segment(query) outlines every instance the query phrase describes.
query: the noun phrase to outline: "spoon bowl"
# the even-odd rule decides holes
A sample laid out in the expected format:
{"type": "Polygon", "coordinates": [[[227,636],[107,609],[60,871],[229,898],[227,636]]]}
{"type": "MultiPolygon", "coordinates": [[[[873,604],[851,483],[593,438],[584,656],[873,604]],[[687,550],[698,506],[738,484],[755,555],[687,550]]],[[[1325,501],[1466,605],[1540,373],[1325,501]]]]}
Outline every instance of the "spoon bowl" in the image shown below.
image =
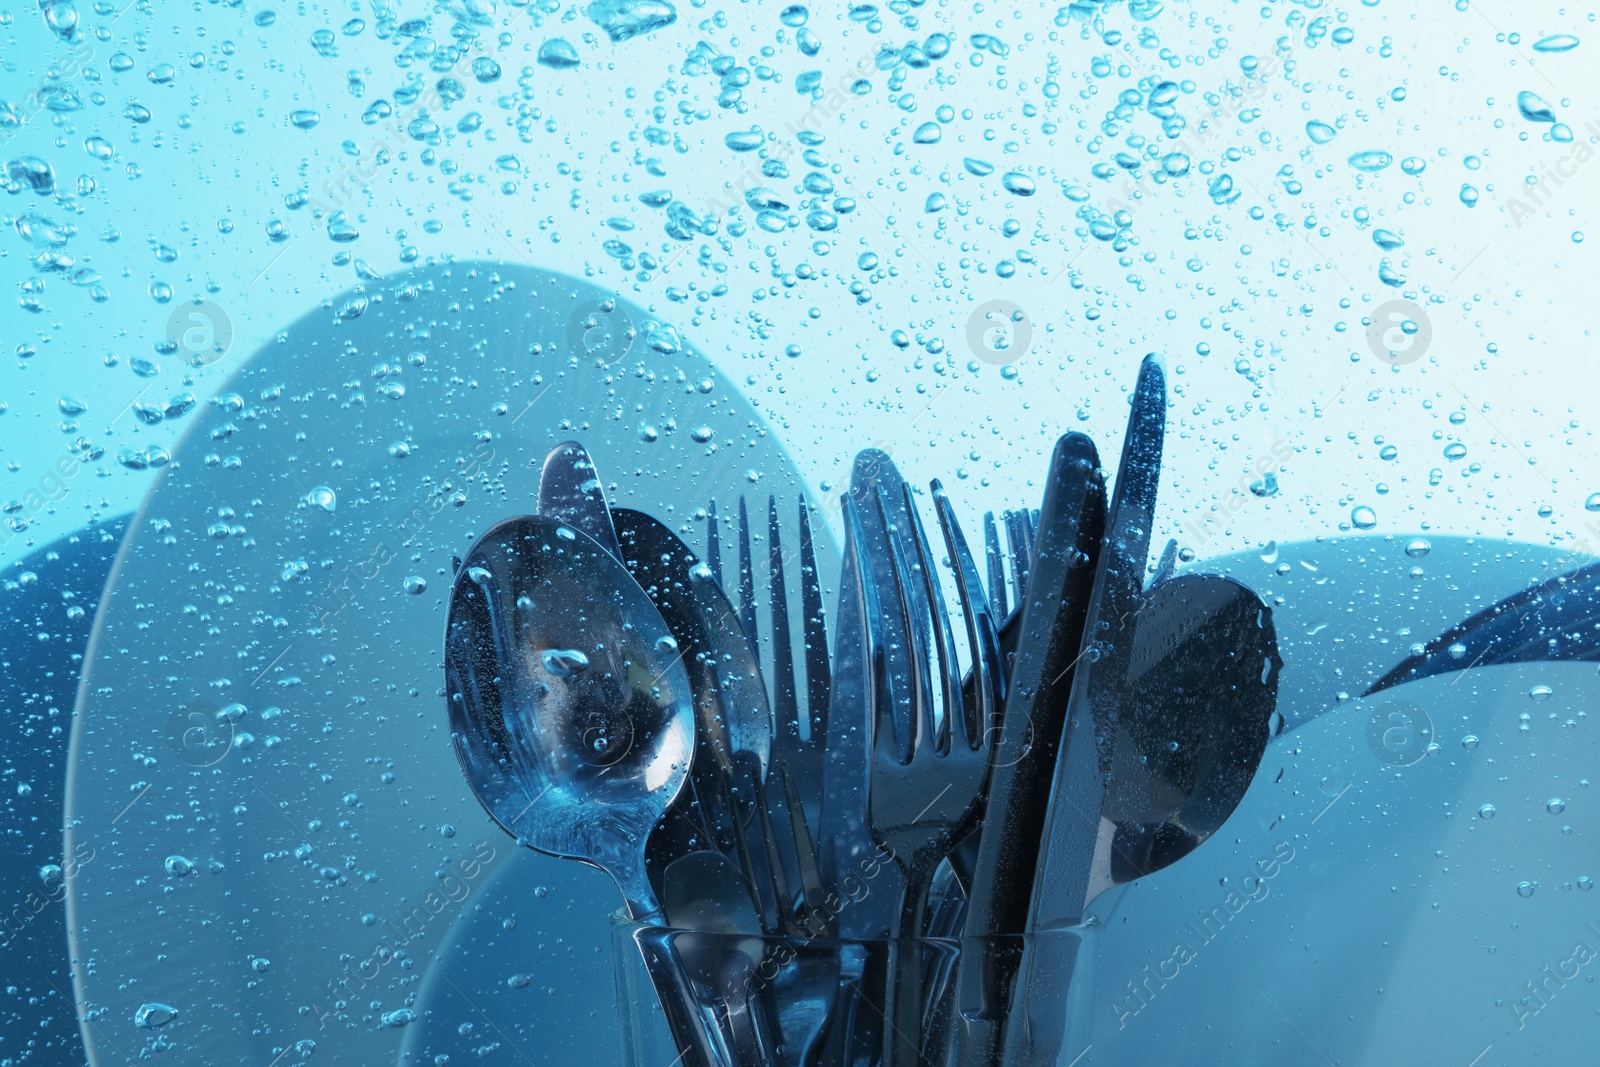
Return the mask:
{"type": "Polygon", "coordinates": [[[619,559],[582,532],[551,518],[524,515],[496,524],[470,548],[451,589],[446,639],[446,689],[453,742],[467,780],[483,806],[505,830],[541,853],[580,860],[605,870],[618,885],[635,920],[654,916],[660,908],[644,874],[644,842],[683,786],[693,757],[694,708],[680,649],[664,621],[619,559]]]}

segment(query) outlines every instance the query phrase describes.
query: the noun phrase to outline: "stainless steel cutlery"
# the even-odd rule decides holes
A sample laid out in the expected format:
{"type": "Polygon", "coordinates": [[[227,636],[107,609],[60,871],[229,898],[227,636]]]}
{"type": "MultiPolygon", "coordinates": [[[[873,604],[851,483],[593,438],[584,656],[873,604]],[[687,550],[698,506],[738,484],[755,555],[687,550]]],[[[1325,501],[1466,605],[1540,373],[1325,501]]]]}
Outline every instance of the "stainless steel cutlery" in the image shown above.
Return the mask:
{"type": "Polygon", "coordinates": [[[446,687],[455,746],[470,784],[493,817],[530,847],[595,864],[613,875],[640,930],[637,939],[683,1059],[697,1065],[1046,1064],[1060,1047],[1075,958],[1054,949],[1053,933],[1077,926],[1097,893],[1173,863],[1214,833],[1241,800],[1266,744],[1279,664],[1270,608],[1231,579],[1173,574],[1172,546],[1147,581],[1165,415],[1165,373],[1153,357],[1142,365],[1110,503],[1093,441],[1068,433],[1053,452],[1042,506],[983,516],[983,571],[938,480],[921,500],[882,451],[861,452],[840,505],[846,550],[838,582],[831,654],[807,501],[787,528],[776,496],[767,499],[764,554],[748,502],[738,500],[732,581],[724,583],[723,530],[715,504],[707,508],[704,559],[654,517],[609,506],[590,457],[575,441],[556,447],[544,465],[536,516],[509,519],[487,532],[459,564],[446,637],[446,687]],[[930,539],[922,510],[939,525],[930,539]]]}

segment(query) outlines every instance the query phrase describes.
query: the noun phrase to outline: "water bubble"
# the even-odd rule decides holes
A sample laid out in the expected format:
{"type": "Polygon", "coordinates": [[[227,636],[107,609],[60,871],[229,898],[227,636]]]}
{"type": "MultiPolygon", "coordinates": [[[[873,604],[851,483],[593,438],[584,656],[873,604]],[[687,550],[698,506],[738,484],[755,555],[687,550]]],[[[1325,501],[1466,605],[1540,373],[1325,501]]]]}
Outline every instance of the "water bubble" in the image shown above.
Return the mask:
{"type": "Polygon", "coordinates": [[[334,490],[326,486],[318,485],[307,493],[305,499],[308,504],[330,513],[335,511],[337,504],[337,497],[334,490]]]}
{"type": "Polygon", "coordinates": [[[1566,805],[1565,801],[1560,798],[1551,798],[1546,805],[1546,810],[1551,814],[1561,814],[1565,809],[1566,805]]]}
{"type": "Polygon", "coordinates": [[[1375,244],[1380,248],[1387,251],[1402,247],[1404,243],[1403,238],[1389,230],[1380,228],[1373,231],[1372,237],[1375,244]]]}
{"type": "Polygon", "coordinates": [[[290,123],[297,128],[307,130],[312,129],[320,123],[321,119],[320,113],[313,109],[297,109],[290,112],[289,119],[290,123]]]}
{"type": "Polygon", "coordinates": [[[992,163],[972,157],[964,157],[963,162],[964,168],[971,174],[978,177],[984,177],[993,173],[995,167],[992,163]]]}
{"type": "Polygon", "coordinates": [[[724,143],[730,150],[741,153],[748,152],[760,147],[765,142],[765,136],[758,129],[732,131],[724,136],[724,143]]]}
{"type": "Polygon", "coordinates": [[[1529,696],[1532,700],[1540,702],[1549,700],[1553,696],[1553,691],[1550,686],[1541,684],[1533,687],[1529,690],[1529,696]]]}
{"type": "Polygon", "coordinates": [[[1581,876],[1577,879],[1577,883],[1580,890],[1587,891],[1593,888],[1594,882],[1589,876],[1581,876]]]}
{"type": "Polygon", "coordinates": [[[1465,657],[1467,650],[1466,646],[1460,642],[1456,642],[1447,647],[1447,653],[1452,659],[1459,660],[1465,657]]]}
{"type": "Polygon", "coordinates": [[[576,49],[566,40],[559,38],[552,38],[541,45],[536,59],[539,64],[551,69],[561,70],[574,68],[580,65],[581,61],[576,49]]]}
{"type": "Polygon", "coordinates": [[[1461,187],[1459,194],[1459,198],[1462,203],[1469,207],[1475,206],[1479,199],[1479,190],[1474,186],[1469,183],[1464,183],[1461,187]]]}
{"type": "Polygon", "coordinates": [[[380,1015],[379,1023],[381,1028],[398,1028],[403,1027],[414,1021],[416,1017],[414,1010],[407,1008],[400,1008],[380,1015]]]}
{"type": "Polygon", "coordinates": [[[677,11],[668,0],[595,0],[585,8],[585,15],[604,30],[613,43],[620,43],[676,22],[677,11]]]}
{"type": "Polygon", "coordinates": [[[1431,543],[1422,537],[1409,540],[1404,549],[1407,556],[1414,558],[1422,558],[1428,555],[1431,550],[1431,543]]]}
{"type": "Polygon", "coordinates": [[[1325,144],[1333,140],[1337,133],[1335,128],[1323,122],[1313,120],[1306,123],[1306,131],[1311,140],[1317,144],[1325,144]]]}
{"type": "Polygon", "coordinates": [[[408,575],[403,580],[403,587],[406,592],[413,595],[419,595],[426,591],[427,585],[426,581],[423,577],[414,575],[408,575]]]}
{"type": "Polygon", "coordinates": [[[1481,818],[1488,819],[1492,819],[1496,813],[1496,807],[1492,804],[1484,804],[1478,809],[1478,813],[1481,818]]]}
{"type": "Polygon", "coordinates": [[[942,138],[942,128],[938,123],[930,121],[922,124],[916,129],[913,135],[914,143],[925,145],[937,144],[942,138]]]}
{"type": "Polygon", "coordinates": [[[1584,501],[1584,509],[1591,512],[1600,512],[1600,492],[1596,492],[1590,494],[1584,501]]]}
{"type": "Polygon", "coordinates": [[[1348,163],[1353,167],[1362,171],[1372,173],[1380,171],[1388,167],[1393,161],[1392,155],[1386,151],[1378,150],[1369,150],[1352,154],[1348,159],[1348,163]]]}
{"type": "Polygon", "coordinates": [[[1569,34],[1557,34],[1548,36],[1534,43],[1532,47],[1535,51],[1547,53],[1559,53],[1569,51],[1577,47],[1580,42],[1577,37],[1569,34]]]}
{"type": "Polygon", "coordinates": [[[678,651],[678,644],[674,638],[669,635],[665,635],[656,640],[656,650],[663,654],[669,655],[678,651]]]}
{"type": "Polygon", "coordinates": [[[1368,530],[1377,526],[1378,518],[1375,510],[1367,506],[1356,506],[1351,513],[1351,523],[1356,529],[1368,530]]]}
{"type": "Polygon", "coordinates": [[[690,570],[689,575],[692,581],[703,582],[709,582],[714,580],[714,575],[710,567],[706,564],[702,562],[694,565],[690,570]]]}
{"type": "Polygon", "coordinates": [[[541,653],[541,661],[546,672],[556,677],[565,678],[575,676],[588,668],[589,660],[585,653],[576,649],[549,649],[541,653]]]}
{"type": "Polygon", "coordinates": [[[523,989],[528,987],[532,982],[532,976],[525,974],[516,974],[507,979],[507,983],[510,988],[517,989],[523,989]]]}
{"type": "Polygon", "coordinates": [[[1006,191],[1018,196],[1033,196],[1036,190],[1036,185],[1033,180],[1020,172],[1013,171],[1005,174],[1002,178],[1002,186],[1006,191]]]}
{"type": "Polygon", "coordinates": [[[1529,121],[1554,123],[1555,117],[1552,106],[1538,95],[1530,91],[1523,91],[1518,93],[1517,100],[1517,106],[1521,116],[1529,121]]]}
{"type": "Polygon", "coordinates": [[[26,156],[11,161],[6,164],[6,175],[11,182],[20,184],[39,196],[48,196],[54,193],[56,185],[55,174],[50,164],[41,159],[31,156],[26,156]]]}
{"type": "Polygon", "coordinates": [[[135,1025],[143,1029],[157,1029],[171,1022],[179,1014],[177,1009],[159,1002],[147,1002],[137,1009],[134,1018],[135,1025]]]}
{"type": "Polygon", "coordinates": [[[1517,890],[1518,895],[1524,898],[1528,898],[1535,894],[1536,883],[1529,881],[1523,881],[1518,883],[1517,890]]]}

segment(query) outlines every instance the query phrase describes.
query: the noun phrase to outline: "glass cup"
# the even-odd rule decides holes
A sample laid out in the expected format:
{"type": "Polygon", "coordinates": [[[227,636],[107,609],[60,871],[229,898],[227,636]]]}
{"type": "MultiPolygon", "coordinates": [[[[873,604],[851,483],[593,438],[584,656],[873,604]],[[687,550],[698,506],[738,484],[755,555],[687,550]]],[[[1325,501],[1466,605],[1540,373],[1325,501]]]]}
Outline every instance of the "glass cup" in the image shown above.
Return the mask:
{"type": "Polygon", "coordinates": [[[1088,924],[1042,934],[1001,937],[853,940],[724,934],[616,922],[612,930],[622,1063],[628,1067],[910,1067],[931,1063],[944,1067],[985,1066],[1000,1049],[1005,1067],[1054,1067],[1069,1048],[1068,1061],[1086,1044],[1100,925],[1088,924]],[[919,984],[920,1032],[907,1036],[900,1027],[886,1040],[886,1009],[908,975],[919,984]],[[679,1047],[669,1033],[660,996],[680,997],[671,1010],[695,1021],[691,1048],[679,1047]],[[652,982],[654,968],[673,968],[677,981],[652,982]]]}

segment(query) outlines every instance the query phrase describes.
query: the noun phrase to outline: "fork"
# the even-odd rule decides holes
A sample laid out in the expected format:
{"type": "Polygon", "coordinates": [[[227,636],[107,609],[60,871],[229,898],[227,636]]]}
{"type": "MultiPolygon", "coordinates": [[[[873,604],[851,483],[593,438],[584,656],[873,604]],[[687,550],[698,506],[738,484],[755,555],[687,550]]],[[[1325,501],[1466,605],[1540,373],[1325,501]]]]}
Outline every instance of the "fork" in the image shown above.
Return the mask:
{"type": "MultiPolygon", "coordinates": [[[[876,502],[887,532],[894,589],[881,596],[882,611],[897,611],[908,641],[911,737],[897,737],[892,707],[879,707],[873,737],[867,824],[875,840],[892,855],[903,876],[885,1007],[884,1060],[889,1067],[921,1063],[924,961],[916,946],[926,927],[929,888],[939,864],[978,820],[988,761],[985,745],[989,721],[981,712],[993,707],[977,685],[970,701],[964,696],[949,619],[924,529],[907,485],[902,506],[895,509],[880,489],[876,502]],[[943,713],[935,719],[935,703],[943,713]]],[[[940,509],[946,547],[957,568],[970,557],[957,525],[940,509]]],[[[958,582],[970,621],[979,617],[965,581],[958,582]]],[[[976,661],[981,668],[994,665],[982,648],[976,661]]],[[[849,522],[857,522],[852,501],[846,501],[849,522]]]]}

